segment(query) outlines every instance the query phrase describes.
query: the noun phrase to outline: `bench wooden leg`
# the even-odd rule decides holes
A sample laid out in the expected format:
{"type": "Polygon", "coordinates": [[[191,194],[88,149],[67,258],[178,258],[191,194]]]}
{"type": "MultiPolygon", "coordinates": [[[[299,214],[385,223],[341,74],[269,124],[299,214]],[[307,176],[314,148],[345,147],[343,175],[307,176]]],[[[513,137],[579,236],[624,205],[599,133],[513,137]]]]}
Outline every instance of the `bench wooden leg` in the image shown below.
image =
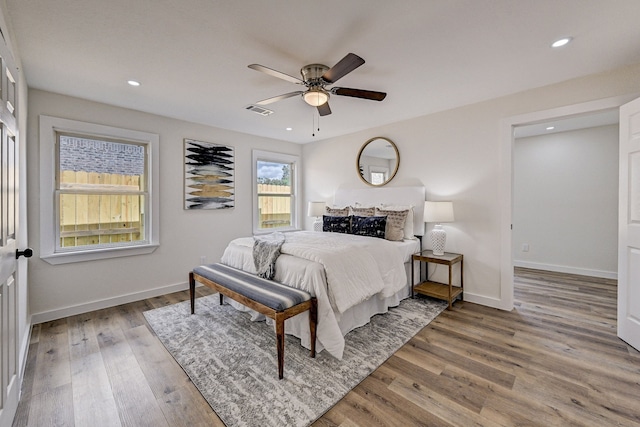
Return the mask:
{"type": "Polygon", "coordinates": [[[316,298],[311,298],[311,305],[309,310],[309,314],[311,349],[310,348],[311,358],[315,358],[316,333],[317,317],[317,302],[316,298]]]}
{"type": "Polygon", "coordinates": [[[284,354],[285,339],[284,330],[284,318],[278,313],[275,318],[276,328],[277,347],[278,369],[278,378],[281,379],[283,378],[284,354]]]}
{"type": "Polygon", "coordinates": [[[193,272],[189,272],[189,284],[190,294],[191,310],[191,314],[194,314],[195,308],[195,280],[193,272]]]}

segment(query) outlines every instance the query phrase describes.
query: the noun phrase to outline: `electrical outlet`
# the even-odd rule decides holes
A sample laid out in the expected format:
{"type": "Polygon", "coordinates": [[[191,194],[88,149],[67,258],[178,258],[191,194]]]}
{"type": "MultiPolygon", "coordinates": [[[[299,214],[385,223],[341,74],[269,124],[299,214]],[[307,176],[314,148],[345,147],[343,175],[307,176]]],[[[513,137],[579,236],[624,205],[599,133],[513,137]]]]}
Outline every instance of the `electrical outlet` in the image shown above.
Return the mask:
{"type": "Polygon", "coordinates": [[[200,259],[200,263],[201,265],[205,265],[206,263],[206,256],[201,256],[200,259]]]}
{"type": "Polygon", "coordinates": [[[528,252],[529,250],[529,245],[528,243],[524,243],[523,245],[522,243],[522,252],[528,252]]]}

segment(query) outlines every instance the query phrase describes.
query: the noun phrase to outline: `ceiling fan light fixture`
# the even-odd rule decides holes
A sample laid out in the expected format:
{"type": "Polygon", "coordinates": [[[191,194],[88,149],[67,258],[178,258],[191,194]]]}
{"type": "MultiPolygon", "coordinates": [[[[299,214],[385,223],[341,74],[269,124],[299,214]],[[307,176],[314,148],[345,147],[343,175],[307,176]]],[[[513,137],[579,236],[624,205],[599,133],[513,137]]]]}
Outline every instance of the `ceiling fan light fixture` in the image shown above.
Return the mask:
{"type": "Polygon", "coordinates": [[[331,95],[344,96],[368,100],[381,101],[386,97],[387,93],[367,90],[340,87],[326,88],[334,84],[340,79],[365,63],[364,59],[350,52],[331,68],[325,65],[316,63],[303,66],[300,70],[302,80],[259,64],[252,64],[247,67],[286,81],[295,83],[304,86],[303,89],[259,101],[254,105],[261,106],[300,95],[305,103],[317,109],[319,116],[326,116],[332,114],[328,102],[331,95]]]}
{"type": "Polygon", "coordinates": [[[304,92],[302,96],[304,100],[307,104],[311,106],[316,107],[323,105],[329,100],[329,93],[323,89],[319,88],[314,88],[304,92]]]}

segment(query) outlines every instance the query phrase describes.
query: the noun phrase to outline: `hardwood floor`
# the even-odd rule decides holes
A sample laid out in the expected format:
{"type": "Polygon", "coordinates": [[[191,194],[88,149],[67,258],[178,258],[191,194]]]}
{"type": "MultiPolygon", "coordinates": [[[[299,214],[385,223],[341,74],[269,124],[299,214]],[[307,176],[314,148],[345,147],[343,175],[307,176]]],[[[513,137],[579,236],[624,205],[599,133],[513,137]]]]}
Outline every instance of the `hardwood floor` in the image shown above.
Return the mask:
{"type": "MultiPolygon", "coordinates": [[[[616,281],[522,269],[516,269],[516,308],[510,313],[469,303],[456,303],[453,310],[444,312],[322,417],[312,426],[525,426],[640,426],[640,354],[616,337],[616,281]]],[[[13,426],[219,426],[223,425],[178,365],[159,342],[144,320],[143,311],[189,299],[186,291],[33,326],[22,398],[13,426]]],[[[201,296],[211,292],[202,286],[198,291],[201,296]]]]}

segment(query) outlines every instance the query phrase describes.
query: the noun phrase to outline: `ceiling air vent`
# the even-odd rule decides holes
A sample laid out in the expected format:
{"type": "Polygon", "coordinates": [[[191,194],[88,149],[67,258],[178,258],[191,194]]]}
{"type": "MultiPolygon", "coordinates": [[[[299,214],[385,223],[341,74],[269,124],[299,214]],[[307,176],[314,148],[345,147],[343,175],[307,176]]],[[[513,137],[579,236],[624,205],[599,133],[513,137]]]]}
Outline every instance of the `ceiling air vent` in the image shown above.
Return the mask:
{"type": "Polygon", "coordinates": [[[255,113],[263,116],[267,116],[273,114],[273,111],[256,105],[250,105],[246,107],[246,109],[255,113]]]}

